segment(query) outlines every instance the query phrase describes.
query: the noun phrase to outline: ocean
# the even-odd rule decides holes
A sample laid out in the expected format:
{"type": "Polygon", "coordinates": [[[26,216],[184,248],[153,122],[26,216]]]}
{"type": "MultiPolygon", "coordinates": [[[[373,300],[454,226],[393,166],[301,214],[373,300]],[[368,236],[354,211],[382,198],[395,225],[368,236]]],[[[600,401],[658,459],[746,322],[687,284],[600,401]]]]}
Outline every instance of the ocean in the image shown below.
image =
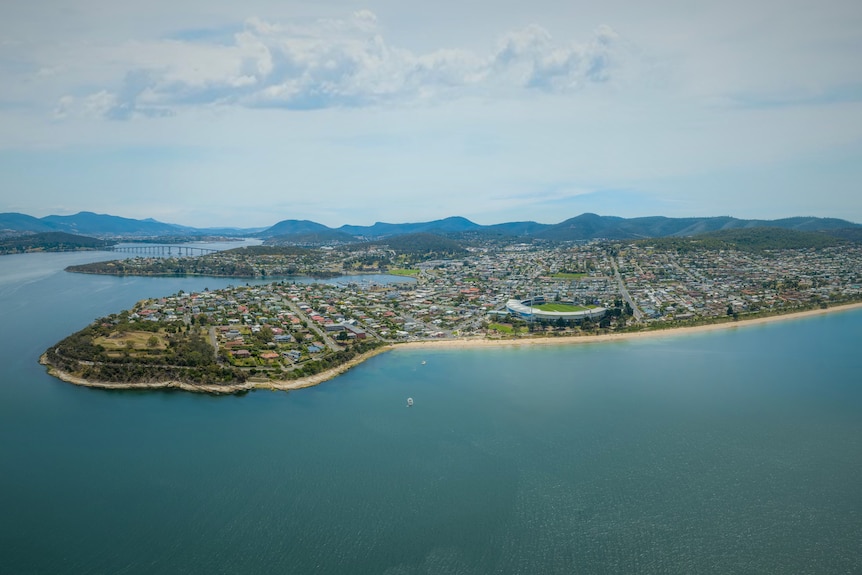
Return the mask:
{"type": "Polygon", "coordinates": [[[65,273],[65,265],[108,258],[108,254],[84,253],[4,255],[0,268],[0,573],[347,573],[354,574],[531,573],[856,573],[862,568],[862,312],[854,311],[705,333],[586,345],[501,348],[397,350],[383,354],[320,386],[291,392],[255,391],[242,396],[217,397],[173,391],[107,391],[76,387],[48,376],[36,360],[47,347],[100,316],[126,309],[142,298],[237,284],[225,278],[120,278],[65,273]]]}

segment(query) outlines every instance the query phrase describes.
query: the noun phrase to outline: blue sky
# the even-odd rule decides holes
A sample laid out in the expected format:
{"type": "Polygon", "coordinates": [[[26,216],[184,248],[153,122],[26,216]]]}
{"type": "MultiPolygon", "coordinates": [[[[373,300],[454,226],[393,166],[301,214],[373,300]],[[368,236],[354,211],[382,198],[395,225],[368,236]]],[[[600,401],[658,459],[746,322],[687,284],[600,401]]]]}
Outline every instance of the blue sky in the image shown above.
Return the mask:
{"type": "Polygon", "coordinates": [[[651,215],[771,218],[804,215],[839,217],[862,223],[862,4],[845,0],[696,3],[668,0],[645,3],[631,1],[433,2],[323,0],[318,2],[152,1],[135,7],[104,1],[4,3],[0,14],[0,209],[39,216],[91,211],[198,226],[266,226],[283,219],[309,219],[330,225],[417,221],[460,215],[484,224],[521,220],[555,223],[584,212],[630,217],[651,215]]]}

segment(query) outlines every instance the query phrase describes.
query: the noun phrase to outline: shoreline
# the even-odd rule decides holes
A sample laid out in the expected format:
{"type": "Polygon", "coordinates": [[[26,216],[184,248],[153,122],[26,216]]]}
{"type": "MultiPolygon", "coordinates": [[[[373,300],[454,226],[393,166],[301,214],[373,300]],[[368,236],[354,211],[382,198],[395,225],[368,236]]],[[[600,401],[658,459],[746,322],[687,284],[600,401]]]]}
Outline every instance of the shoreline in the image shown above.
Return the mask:
{"type": "Polygon", "coordinates": [[[774,322],[812,317],[858,309],[862,309],[862,302],[838,305],[824,309],[806,310],[770,316],[696,326],[683,326],[632,332],[586,335],[510,338],[503,339],[467,338],[419,341],[396,344],[392,346],[399,349],[436,348],[494,347],[545,345],[565,345],[622,341],[684,335],[769,324],[774,322]]]}
{"type": "Polygon", "coordinates": [[[91,381],[60,370],[47,362],[47,353],[41,356],[38,362],[46,367],[49,374],[63,381],[81,386],[103,389],[179,389],[187,391],[222,395],[240,393],[258,389],[267,389],[275,391],[290,391],[315,386],[330,380],[373,357],[392,350],[443,349],[548,345],[565,345],[616,342],[663,337],[672,337],[767,324],[780,321],[806,318],[853,310],[862,309],[862,301],[823,309],[808,310],[757,318],[739,320],[699,326],[679,327],[632,332],[591,335],[511,338],[507,339],[463,338],[392,343],[362,354],[341,365],[314,375],[292,380],[247,381],[243,383],[220,385],[194,384],[178,381],[128,383],[91,381]]]}
{"type": "Polygon", "coordinates": [[[288,391],[315,386],[332,379],[369,359],[392,349],[394,345],[387,345],[375,349],[355,357],[343,364],[311,376],[290,380],[266,380],[258,381],[248,380],[242,383],[220,385],[208,384],[196,384],[174,380],[158,382],[138,382],[134,383],[120,382],[91,381],[58,369],[47,361],[47,353],[40,355],[39,364],[46,366],[48,374],[66,382],[85,387],[114,390],[147,389],[177,389],[188,391],[221,395],[241,393],[259,389],[277,391],[288,391]]]}

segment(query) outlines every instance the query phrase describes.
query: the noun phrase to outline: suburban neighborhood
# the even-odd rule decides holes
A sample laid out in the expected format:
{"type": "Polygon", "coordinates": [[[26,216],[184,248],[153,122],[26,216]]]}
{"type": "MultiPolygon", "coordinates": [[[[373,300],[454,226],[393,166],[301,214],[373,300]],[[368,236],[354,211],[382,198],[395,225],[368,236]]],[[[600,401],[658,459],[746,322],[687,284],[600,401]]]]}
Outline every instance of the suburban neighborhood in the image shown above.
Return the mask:
{"type": "MultiPolygon", "coordinates": [[[[463,257],[421,261],[411,268],[387,268],[391,275],[343,275],[330,281],[285,277],[268,284],[235,286],[219,290],[185,293],[139,302],[128,314],[131,321],[195,327],[206,337],[220,361],[258,377],[289,378],[309,373],[304,366],[360,345],[458,338],[508,338],[607,333],[723,321],[827,306],[862,300],[862,246],[853,246],[749,252],[740,250],[672,250],[640,243],[594,241],[561,246],[532,243],[490,244],[469,248],[463,257]],[[585,315],[541,310],[593,310],[585,315]],[[513,313],[513,309],[536,313],[513,313]]],[[[239,261],[236,254],[224,252],[207,256],[210,265],[245,265],[275,276],[285,262],[277,257],[259,255],[252,261],[239,261]]],[[[345,258],[357,259],[356,251],[345,254],[336,249],[323,249],[316,270],[333,272],[345,258]]],[[[367,261],[384,261],[385,250],[373,247],[360,255],[367,261]]],[[[129,265],[146,266],[149,258],[136,258],[129,265]]],[[[307,265],[313,260],[303,253],[307,265]]]]}

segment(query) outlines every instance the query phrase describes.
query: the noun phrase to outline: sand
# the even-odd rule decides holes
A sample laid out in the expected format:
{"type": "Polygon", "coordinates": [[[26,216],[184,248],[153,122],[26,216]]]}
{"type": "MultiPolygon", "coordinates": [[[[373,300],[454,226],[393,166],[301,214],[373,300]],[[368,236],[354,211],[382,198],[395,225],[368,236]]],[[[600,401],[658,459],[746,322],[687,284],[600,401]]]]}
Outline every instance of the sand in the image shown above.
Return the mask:
{"type": "Polygon", "coordinates": [[[267,381],[248,381],[242,384],[220,385],[199,385],[176,381],[128,383],[90,381],[59,370],[47,364],[46,355],[40,357],[40,362],[48,366],[48,372],[59,379],[78,385],[106,389],[182,389],[188,391],[217,394],[234,393],[258,389],[289,391],[314,386],[334,378],[372,357],[391,350],[426,349],[454,349],[507,346],[566,345],[625,341],[652,338],[676,337],[719,330],[738,329],[780,321],[791,320],[862,308],[862,302],[820,309],[692,327],[680,327],[633,332],[582,336],[532,336],[501,338],[487,338],[483,337],[430,340],[391,344],[356,357],[337,367],[311,376],[293,380],[267,381]]]}
{"type": "Polygon", "coordinates": [[[820,309],[796,312],[779,315],[697,326],[647,330],[634,332],[573,336],[535,336],[513,337],[493,339],[489,338],[466,338],[409,342],[392,346],[398,349],[433,348],[452,348],[504,346],[555,345],[566,345],[633,340],[651,338],[666,338],[720,330],[735,329],[781,321],[797,319],[862,308],[862,302],[820,309]]]}

